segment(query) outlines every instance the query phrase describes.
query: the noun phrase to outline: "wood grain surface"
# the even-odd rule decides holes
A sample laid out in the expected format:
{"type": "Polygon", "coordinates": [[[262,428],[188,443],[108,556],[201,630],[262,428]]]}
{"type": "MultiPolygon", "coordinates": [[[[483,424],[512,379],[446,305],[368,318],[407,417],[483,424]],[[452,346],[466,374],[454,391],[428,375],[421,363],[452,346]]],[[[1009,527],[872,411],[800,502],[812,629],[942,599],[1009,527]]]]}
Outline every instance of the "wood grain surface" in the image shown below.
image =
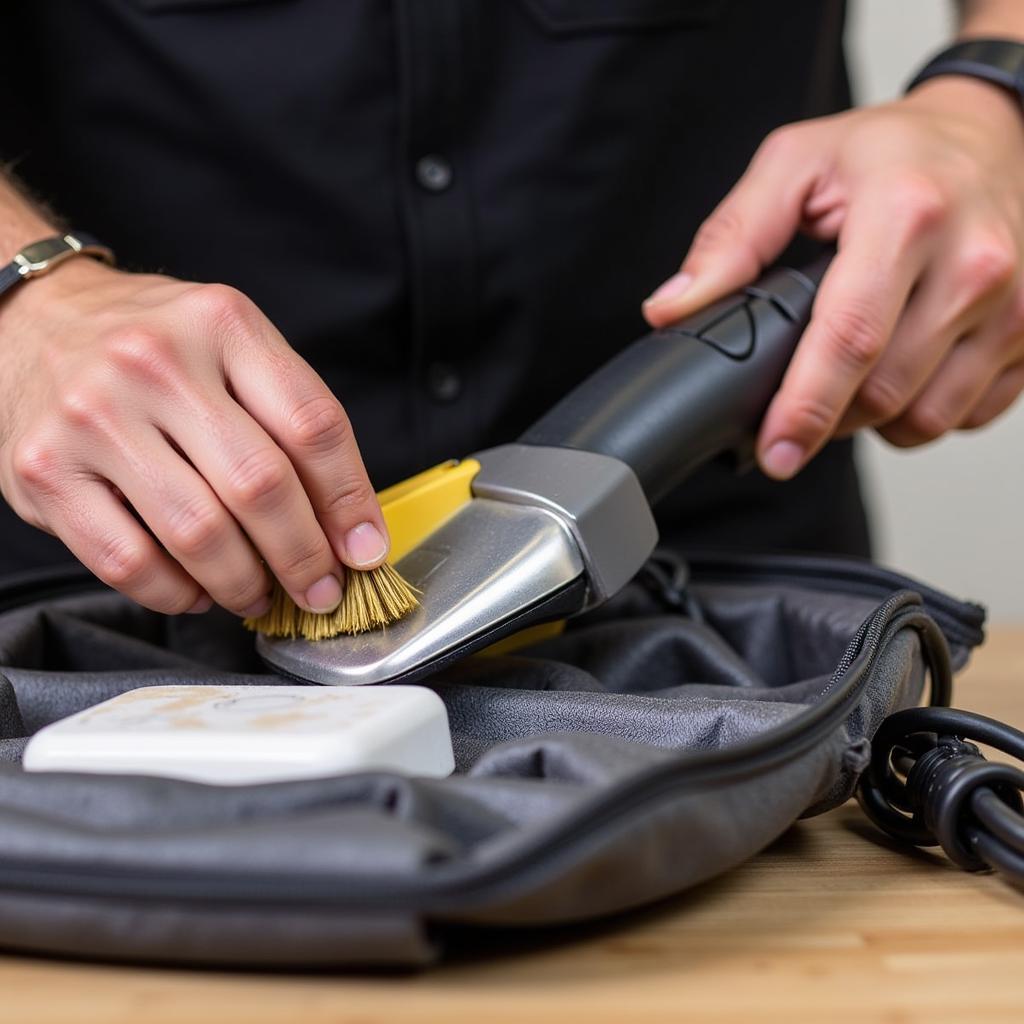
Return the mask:
{"type": "MultiPolygon", "coordinates": [[[[813,821],[802,822],[752,863],[686,896],[602,925],[465,942],[443,966],[421,973],[283,975],[117,967],[0,956],[0,1021],[4,1024],[161,1024],[171,1022],[338,1024],[391,1024],[395,1022],[558,1024],[706,1021],[851,1022],[880,1021],[895,1024],[1024,1022],[1024,895],[992,876],[963,874],[935,853],[897,851],[850,804],[813,821]]],[[[957,686],[956,705],[1024,724],[1024,630],[997,630],[957,686]]]]}

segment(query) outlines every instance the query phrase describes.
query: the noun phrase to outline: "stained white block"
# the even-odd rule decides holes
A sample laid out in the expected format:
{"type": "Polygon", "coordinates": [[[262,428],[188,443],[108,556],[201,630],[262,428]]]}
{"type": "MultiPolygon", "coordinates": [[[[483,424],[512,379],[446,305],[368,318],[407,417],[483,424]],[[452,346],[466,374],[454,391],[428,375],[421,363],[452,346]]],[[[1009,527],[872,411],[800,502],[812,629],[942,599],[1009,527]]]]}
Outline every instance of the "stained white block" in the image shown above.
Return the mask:
{"type": "Polygon", "coordinates": [[[237,785],[308,778],[372,770],[389,770],[409,775],[444,777],[455,768],[445,705],[434,691],[418,686],[361,687],[172,685],[137,688],[45,727],[31,738],[22,759],[26,770],[157,775],[217,784],[237,785]]]}

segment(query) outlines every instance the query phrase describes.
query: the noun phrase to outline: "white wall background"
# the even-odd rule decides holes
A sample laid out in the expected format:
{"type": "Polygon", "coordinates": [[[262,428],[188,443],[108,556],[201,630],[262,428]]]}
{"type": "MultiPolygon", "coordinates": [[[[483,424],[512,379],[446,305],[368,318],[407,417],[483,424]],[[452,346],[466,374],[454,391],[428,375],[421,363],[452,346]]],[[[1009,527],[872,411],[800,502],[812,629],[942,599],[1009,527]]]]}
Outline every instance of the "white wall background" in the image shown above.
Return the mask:
{"type": "MultiPolygon", "coordinates": [[[[993,621],[1024,623],[1024,400],[1001,419],[982,431],[952,435],[929,446],[905,451],[892,448],[873,434],[867,434],[860,447],[879,544],[879,560],[957,594],[981,601],[989,607],[993,621]]],[[[953,24],[953,0],[851,0],[852,19],[847,39],[858,98],[864,104],[897,96],[911,71],[950,37],[953,24]]]]}

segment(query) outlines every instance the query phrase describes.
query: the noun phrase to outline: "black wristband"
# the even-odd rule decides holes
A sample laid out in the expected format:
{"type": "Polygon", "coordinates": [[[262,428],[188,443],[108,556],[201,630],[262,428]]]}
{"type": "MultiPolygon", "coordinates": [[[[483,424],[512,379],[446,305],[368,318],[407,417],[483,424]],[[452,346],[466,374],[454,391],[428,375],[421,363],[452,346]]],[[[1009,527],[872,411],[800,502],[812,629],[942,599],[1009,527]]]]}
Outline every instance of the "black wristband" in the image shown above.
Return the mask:
{"type": "Polygon", "coordinates": [[[972,39],[959,42],[935,55],[918,73],[906,87],[907,92],[926,81],[941,75],[957,75],[977,78],[1003,87],[1013,93],[1024,110],[1024,43],[1006,39],[972,39]]]}

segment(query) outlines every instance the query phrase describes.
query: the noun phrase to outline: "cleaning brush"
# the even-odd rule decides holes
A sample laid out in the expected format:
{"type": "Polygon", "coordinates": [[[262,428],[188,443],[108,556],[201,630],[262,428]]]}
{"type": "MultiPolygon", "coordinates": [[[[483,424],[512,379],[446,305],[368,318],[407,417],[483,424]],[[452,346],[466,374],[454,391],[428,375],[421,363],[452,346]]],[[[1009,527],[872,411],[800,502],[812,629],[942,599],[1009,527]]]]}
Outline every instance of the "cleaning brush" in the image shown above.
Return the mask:
{"type": "Polygon", "coordinates": [[[269,636],[321,640],[344,634],[353,635],[384,627],[411,612],[418,605],[417,592],[388,562],[369,570],[346,569],[342,602],[332,613],[314,613],[301,609],[278,582],[274,580],[270,608],[264,615],[244,620],[245,627],[269,636]]]}

